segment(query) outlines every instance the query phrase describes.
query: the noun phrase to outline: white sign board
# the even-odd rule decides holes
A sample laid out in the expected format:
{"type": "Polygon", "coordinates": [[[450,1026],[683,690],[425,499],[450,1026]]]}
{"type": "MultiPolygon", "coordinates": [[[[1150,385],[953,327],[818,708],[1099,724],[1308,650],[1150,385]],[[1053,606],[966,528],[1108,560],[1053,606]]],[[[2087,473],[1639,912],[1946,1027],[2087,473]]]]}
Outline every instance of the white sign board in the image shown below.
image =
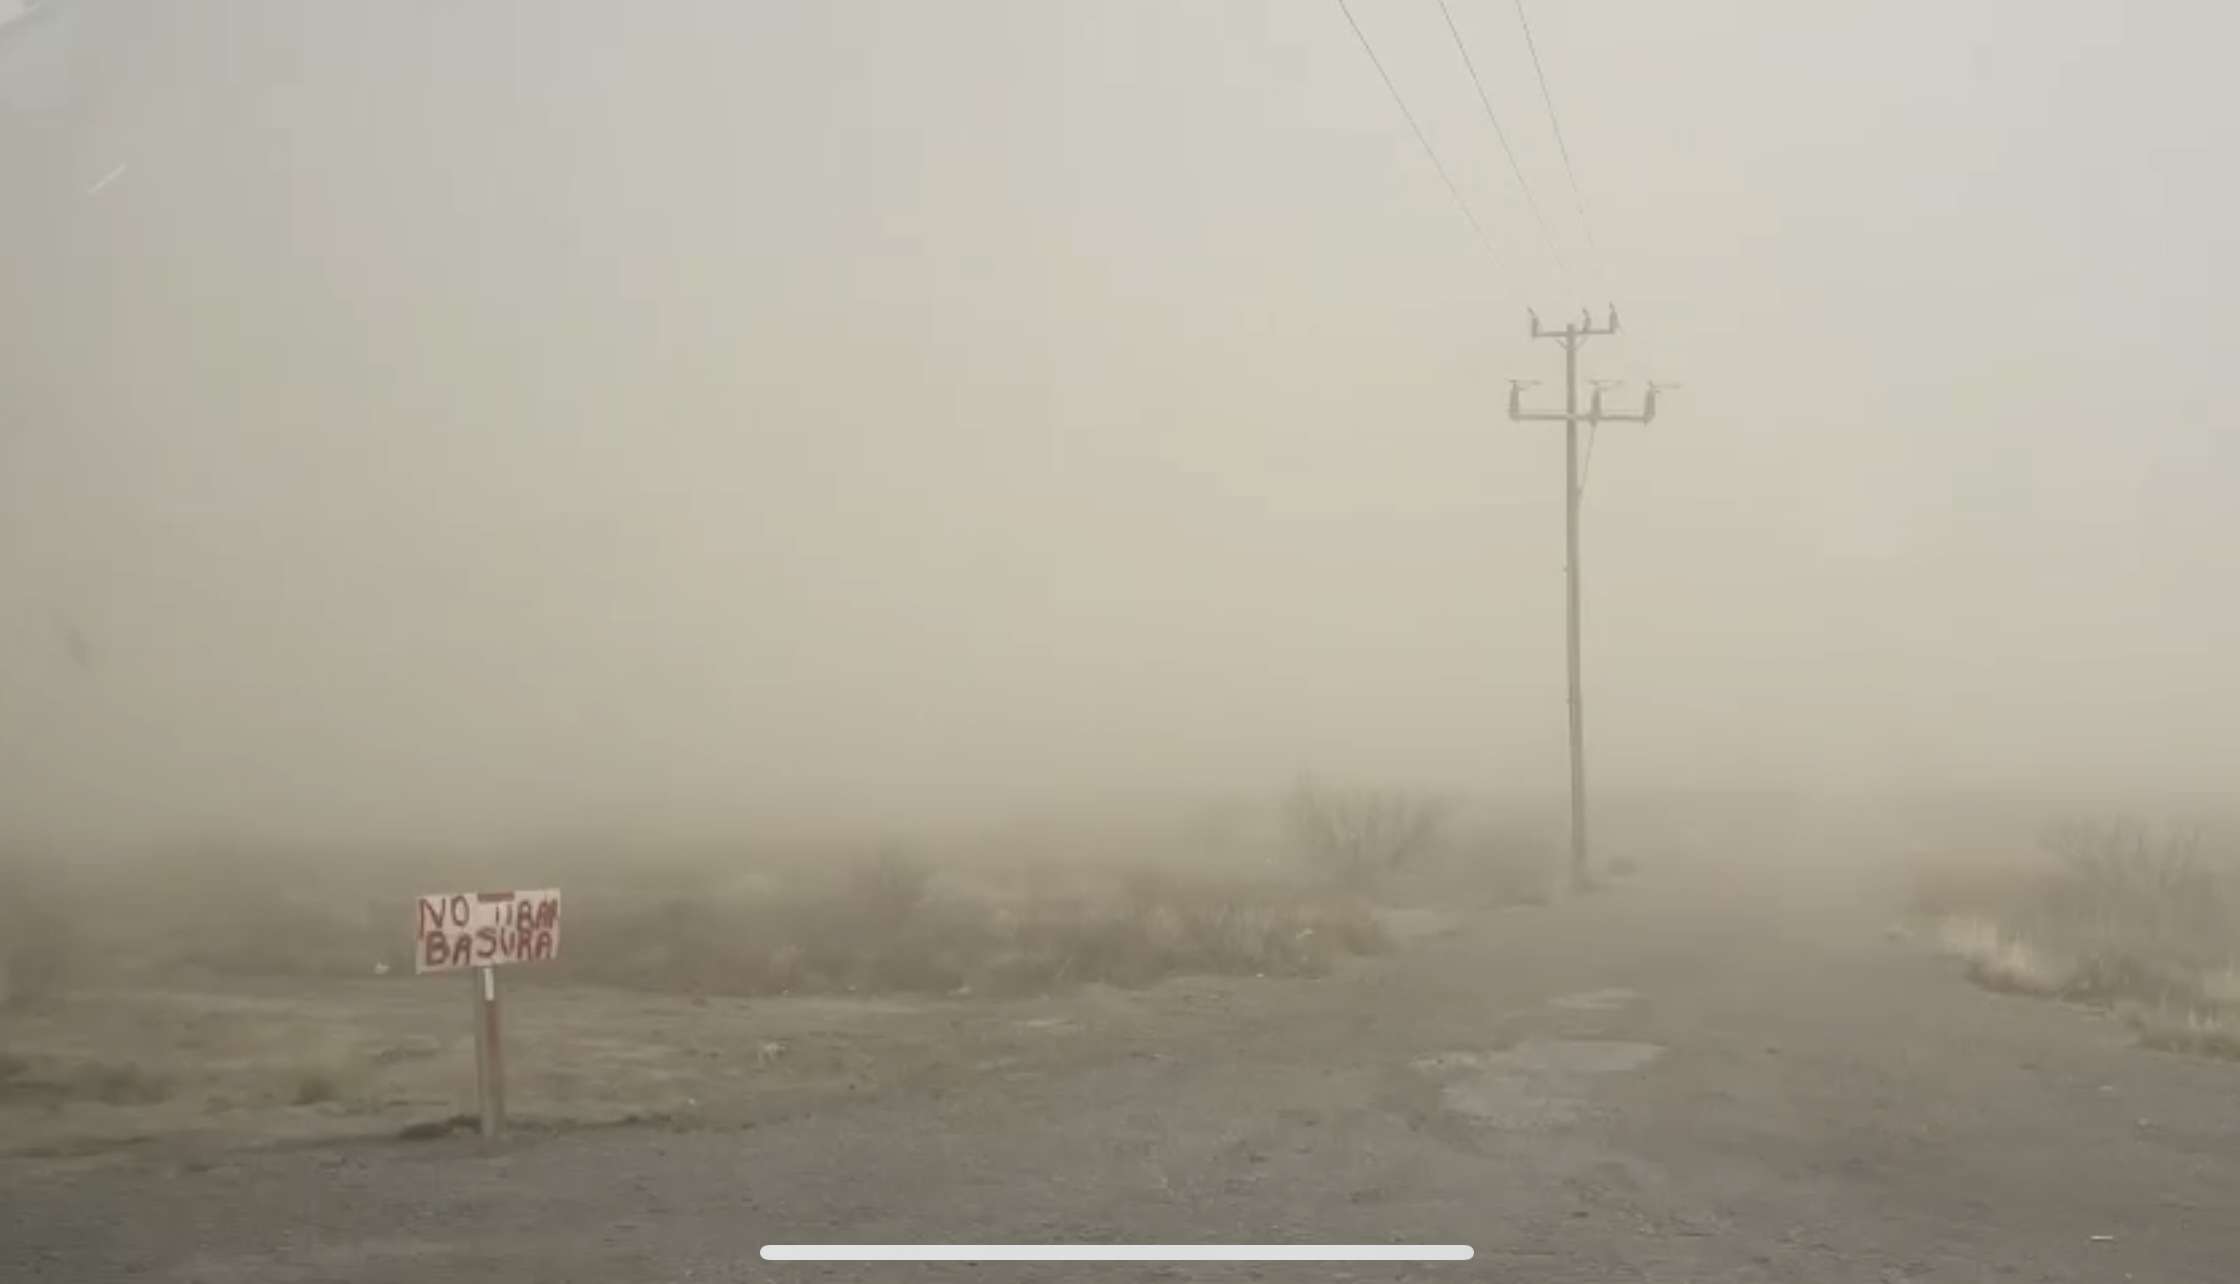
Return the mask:
{"type": "Polygon", "coordinates": [[[416,920],[415,972],[429,973],[554,959],[558,954],[562,894],[556,889],[535,890],[432,895],[418,897],[416,920]]]}

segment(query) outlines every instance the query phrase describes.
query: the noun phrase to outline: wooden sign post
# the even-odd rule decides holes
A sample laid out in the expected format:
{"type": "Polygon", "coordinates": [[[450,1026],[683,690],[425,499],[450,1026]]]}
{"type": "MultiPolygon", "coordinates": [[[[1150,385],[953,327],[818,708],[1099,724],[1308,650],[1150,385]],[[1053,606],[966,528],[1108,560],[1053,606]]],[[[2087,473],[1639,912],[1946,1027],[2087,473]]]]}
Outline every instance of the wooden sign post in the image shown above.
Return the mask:
{"type": "Polygon", "coordinates": [[[477,1105],[482,1136],[489,1137],[501,1136],[504,1126],[503,1053],[496,967],[483,965],[472,973],[477,1062],[477,1105]]]}
{"type": "Polygon", "coordinates": [[[505,1119],[503,1053],[497,968],[508,964],[548,960],[558,956],[561,897],[556,889],[420,896],[416,922],[415,973],[466,971],[472,983],[476,1061],[476,1095],[482,1136],[493,1138],[502,1135],[505,1119]]]}

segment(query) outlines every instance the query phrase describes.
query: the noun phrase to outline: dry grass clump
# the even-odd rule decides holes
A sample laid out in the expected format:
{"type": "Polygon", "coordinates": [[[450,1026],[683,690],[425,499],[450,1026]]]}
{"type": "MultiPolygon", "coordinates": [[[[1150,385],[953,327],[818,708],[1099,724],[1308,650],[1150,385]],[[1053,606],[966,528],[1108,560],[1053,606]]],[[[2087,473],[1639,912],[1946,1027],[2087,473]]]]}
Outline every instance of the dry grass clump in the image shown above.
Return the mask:
{"type": "Polygon", "coordinates": [[[2240,1013],[2240,853],[2191,832],[2158,833],[2135,823],[2068,823],[2046,831],[2037,859],[1927,865],[1915,869],[1911,895],[1916,912],[1938,915],[1944,950],[1963,961],[1971,978],[1988,988],[2116,1006],[2150,1046],[2224,1055],[2235,1040],[2234,1013],[2240,1013]]]}
{"type": "Polygon", "coordinates": [[[1978,918],[1948,918],[1940,924],[1939,943],[1945,952],[1963,961],[1970,978],[1987,988],[2004,992],[2045,996],[2064,994],[2072,975],[2051,957],[2024,941],[2007,936],[1995,922],[1978,918]]]}

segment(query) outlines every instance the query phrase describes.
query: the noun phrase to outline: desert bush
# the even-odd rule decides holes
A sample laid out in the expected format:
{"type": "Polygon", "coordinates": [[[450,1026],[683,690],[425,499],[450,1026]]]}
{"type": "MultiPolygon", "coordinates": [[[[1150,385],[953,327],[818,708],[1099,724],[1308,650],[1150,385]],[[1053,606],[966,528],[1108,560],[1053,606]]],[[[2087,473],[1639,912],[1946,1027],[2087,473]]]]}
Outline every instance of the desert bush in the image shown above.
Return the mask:
{"type": "Polygon", "coordinates": [[[2064,993],[2071,981],[2071,973],[2042,951],[2005,933],[1995,922],[1979,918],[1957,917],[1943,920],[1940,927],[1940,944],[1945,952],[1961,960],[1970,978],[1983,987],[2001,992],[2049,996],[2064,993]]]}
{"type": "Polygon", "coordinates": [[[2235,863],[2192,832],[2158,833],[2131,821],[2069,821],[2046,829],[2036,859],[1918,867],[1910,887],[1915,910],[1944,917],[1947,948],[1967,961],[1972,978],[1989,987],[2106,1003],[2129,1000],[2161,1006],[2199,1004],[2231,970],[2240,939],[2235,863]]]}
{"type": "Polygon", "coordinates": [[[741,994],[820,992],[1028,993],[1095,981],[1132,987],[1178,973],[1312,975],[1326,970],[1336,959],[1385,947],[1376,914],[1360,899],[1245,878],[1216,879],[1148,865],[1100,879],[1026,880],[1009,895],[999,887],[939,888],[921,867],[879,856],[824,877],[803,877],[759,893],[672,897],[628,911],[578,919],[556,972],[574,979],[660,990],[741,994]]]}
{"type": "Polygon", "coordinates": [[[2228,1011],[2158,1004],[2152,1006],[2133,1003],[2125,1005],[2123,1014],[2144,1047],[2240,1061],[2240,1025],[2228,1011]]]}
{"type": "Polygon", "coordinates": [[[1128,911],[1118,919],[1116,934],[1128,950],[1147,956],[1155,972],[1275,975],[1316,975],[1326,970],[1339,957],[1382,950],[1388,941],[1372,909],[1358,897],[1307,893],[1241,880],[1196,879],[1163,874],[1139,875],[1127,899],[1128,911]]]}
{"type": "Polygon", "coordinates": [[[2228,967],[2236,945],[2232,866],[2226,857],[2208,850],[2193,833],[2156,834],[2135,823],[2066,824],[2048,831],[2044,846],[2055,861],[2027,899],[2007,916],[2018,932],[2073,960],[2072,996],[2090,999],[2140,998],[2160,1003],[2198,996],[2205,978],[2228,967]]]}
{"type": "Polygon", "coordinates": [[[1340,958],[1385,949],[1386,936],[1372,909],[1357,897],[1318,893],[1250,878],[1192,875],[1169,868],[1145,866],[1126,872],[1113,887],[1037,896],[999,916],[992,963],[981,982],[1001,990],[1093,981],[1130,986],[1179,973],[1286,976],[1319,975],[1340,958]]]}
{"type": "Polygon", "coordinates": [[[2057,863],[2050,876],[2041,880],[2030,912],[2042,929],[2075,939],[2092,949],[2150,949],[2206,963],[2225,950],[2232,917],[2226,902],[2229,869],[2221,877],[2197,835],[2189,832],[2157,836],[2136,823],[2070,823],[2050,829],[2043,844],[2057,863]]]}
{"type": "MultiPolygon", "coordinates": [[[[1119,868],[1045,861],[1007,869],[985,864],[934,865],[906,851],[891,848],[762,862],[719,852],[666,863],[655,853],[529,872],[567,885],[570,908],[560,958],[519,972],[521,984],[569,981],[686,994],[1040,991],[1087,981],[1139,984],[1179,972],[1312,974],[1338,958],[1383,947],[1376,919],[1358,899],[1259,869],[1218,878],[1169,865],[1119,868]]],[[[141,975],[366,977],[380,961],[409,971],[410,887],[506,885],[506,871],[383,871],[376,862],[292,861],[281,855],[216,852],[121,871],[115,887],[103,884],[105,941],[141,975]]],[[[30,897],[0,902],[1,917],[30,897]]]]}
{"type": "Polygon", "coordinates": [[[1316,867],[1350,885],[1358,886],[1405,866],[1425,852],[1435,841],[1446,811],[1440,800],[1402,790],[1331,784],[1305,776],[1292,789],[1285,806],[1286,827],[1295,845],[1316,867]]]}

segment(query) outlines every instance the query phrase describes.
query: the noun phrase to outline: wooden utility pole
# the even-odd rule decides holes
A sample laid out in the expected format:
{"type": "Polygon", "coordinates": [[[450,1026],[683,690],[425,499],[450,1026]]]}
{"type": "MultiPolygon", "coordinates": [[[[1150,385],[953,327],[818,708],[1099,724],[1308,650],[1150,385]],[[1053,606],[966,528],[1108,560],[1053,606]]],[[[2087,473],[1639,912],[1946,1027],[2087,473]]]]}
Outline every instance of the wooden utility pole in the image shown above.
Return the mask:
{"type": "Polygon", "coordinates": [[[1536,313],[1529,312],[1532,338],[1560,341],[1565,353],[1565,404],[1562,412],[1523,410],[1520,393],[1531,381],[1512,381],[1508,416],[1518,422],[1560,422],[1565,425],[1566,475],[1567,674],[1570,758],[1570,866],[1573,889],[1585,890],[1590,884],[1583,706],[1580,651],[1581,609],[1580,499],[1582,485],[1578,427],[1607,421],[1648,423],[1655,417],[1658,385],[1649,385],[1640,412],[1605,411],[1602,385],[1595,386],[1587,411],[1579,410],[1578,352],[1588,338],[1616,334],[1619,320],[1613,304],[1604,323],[1598,327],[1588,312],[1560,329],[1545,328],[1536,313]]]}

